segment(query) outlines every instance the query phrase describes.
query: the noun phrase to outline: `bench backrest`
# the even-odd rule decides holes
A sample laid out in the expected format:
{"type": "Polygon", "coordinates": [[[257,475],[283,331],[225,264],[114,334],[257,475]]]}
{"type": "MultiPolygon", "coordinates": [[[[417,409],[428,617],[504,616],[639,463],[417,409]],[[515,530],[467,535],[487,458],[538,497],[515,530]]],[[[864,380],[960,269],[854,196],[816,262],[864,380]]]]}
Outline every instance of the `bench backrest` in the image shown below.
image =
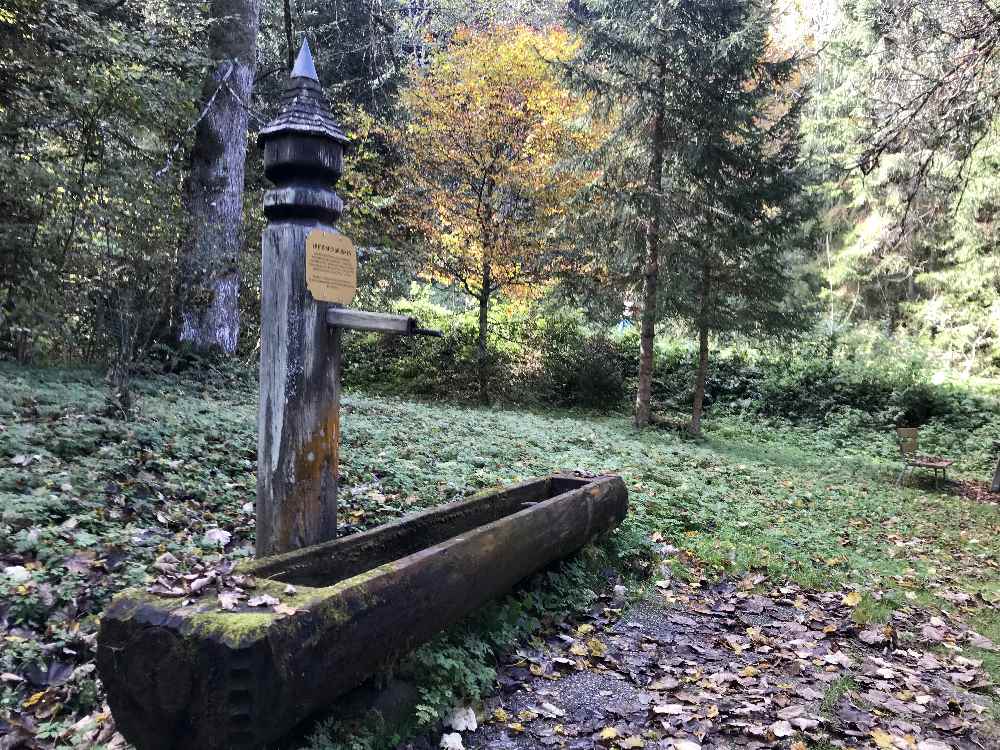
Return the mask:
{"type": "Polygon", "coordinates": [[[918,432],[917,428],[897,428],[897,438],[901,454],[904,458],[917,452],[918,448],[918,432]]]}

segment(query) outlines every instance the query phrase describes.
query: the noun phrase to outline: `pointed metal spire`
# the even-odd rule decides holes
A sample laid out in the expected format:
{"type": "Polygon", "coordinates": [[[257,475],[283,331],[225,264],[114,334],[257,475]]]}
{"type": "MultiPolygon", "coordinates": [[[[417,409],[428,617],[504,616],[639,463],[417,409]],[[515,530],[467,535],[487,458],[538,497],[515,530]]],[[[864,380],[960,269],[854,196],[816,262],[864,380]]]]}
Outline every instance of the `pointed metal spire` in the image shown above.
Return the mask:
{"type": "Polygon", "coordinates": [[[312,79],[318,82],[318,78],[308,41],[304,38],[294,66],[291,75],[292,78],[301,77],[312,79]]]}

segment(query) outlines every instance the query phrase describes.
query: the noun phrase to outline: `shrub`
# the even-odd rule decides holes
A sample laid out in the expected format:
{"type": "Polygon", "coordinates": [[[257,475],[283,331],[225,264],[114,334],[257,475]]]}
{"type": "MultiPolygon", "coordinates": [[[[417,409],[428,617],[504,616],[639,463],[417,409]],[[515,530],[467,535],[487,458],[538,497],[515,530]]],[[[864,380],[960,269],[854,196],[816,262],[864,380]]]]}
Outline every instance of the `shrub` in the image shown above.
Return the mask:
{"type": "Polygon", "coordinates": [[[587,332],[576,319],[563,319],[545,326],[534,343],[540,352],[541,371],[539,377],[544,400],[557,405],[613,410],[621,406],[626,396],[626,374],[634,361],[633,354],[624,338],[615,338],[604,332],[587,332]]]}
{"type": "MultiPolygon", "coordinates": [[[[712,354],[706,380],[705,405],[726,404],[744,410],[796,420],[839,420],[844,413],[878,427],[905,422],[921,424],[934,417],[977,429],[996,406],[960,387],[932,384],[930,365],[913,346],[860,335],[842,337],[835,347],[822,337],[758,351],[729,347],[712,354]]],[[[490,328],[489,355],[491,390],[498,401],[533,406],[549,405],[623,411],[636,386],[639,343],[637,330],[612,331],[590,327],[579,312],[559,307],[531,311],[516,305],[498,306],[490,328]]],[[[454,313],[423,300],[399,307],[399,312],[416,316],[423,326],[443,330],[443,338],[408,338],[356,333],[345,336],[345,383],[378,391],[473,402],[477,400],[476,361],[476,319],[474,313],[454,313]]],[[[653,377],[653,399],[656,410],[687,411],[692,403],[697,356],[693,340],[658,338],[653,377]]]]}

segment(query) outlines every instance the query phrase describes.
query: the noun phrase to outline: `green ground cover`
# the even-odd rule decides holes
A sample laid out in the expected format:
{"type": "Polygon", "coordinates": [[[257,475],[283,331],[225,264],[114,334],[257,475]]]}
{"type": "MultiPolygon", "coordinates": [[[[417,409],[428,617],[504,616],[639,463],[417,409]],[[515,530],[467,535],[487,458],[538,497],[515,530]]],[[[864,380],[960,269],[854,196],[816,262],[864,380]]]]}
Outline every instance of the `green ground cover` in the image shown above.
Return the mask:
{"type": "MultiPolygon", "coordinates": [[[[854,617],[878,622],[903,602],[918,602],[960,613],[986,637],[1000,642],[1000,510],[995,503],[942,490],[918,479],[902,489],[893,486],[899,467],[893,435],[848,412],[823,423],[790,423],[716,408],[706,424],[706,438],[697,442],[664,428],[635,433],[626,417],[564,412],[494,411],[353,393],[345,398],[342,470],[347,485],[342,512],[347,531],[365,528],[416,509],[452,500],[477,490],[560,469],[618,472],[630,487],[631,517],[601,551],[637,590],[656,581],[654,558],[660,545],[671,545],[688,554],[673,555],[680,576],[711,576],[754,569],[774,581],[788,578],[813,588],[856,588],[863,595],[854,617]]],[[[149,583],[155,558],[168,551],[181,560],[252,554],[256,391],[252,378],[207,372],[204,380],[155,377],[138,382],[139,416],[126,423],[106,416],[101,377],[88,371],[30,370],[2,367],[0,374],[0,569],[0,631],[4,640],[0,665],[0,708],[12,722],[29,723],[38,739],[68,747],[103,720],[100,689],[93,667],[97,617],[110,596],[124,587],[149,583]]],[[[423,719],[456,697],[490,688],[492,652],[513,637],[525,637],[544,614],[585,602],[595,567],[582,560],[545,577],[415,656],[428,672],[423,719]]],[[[1000,439],[1000,419],[993,415],[967,427],[932,422],[924,430],[924,449],[957,458],[956,478],[981,481],[988,477],[992,439],[1000,439]]],[[[993,651],[977,654],[998,678],[1000,666],[993,651]]]]}

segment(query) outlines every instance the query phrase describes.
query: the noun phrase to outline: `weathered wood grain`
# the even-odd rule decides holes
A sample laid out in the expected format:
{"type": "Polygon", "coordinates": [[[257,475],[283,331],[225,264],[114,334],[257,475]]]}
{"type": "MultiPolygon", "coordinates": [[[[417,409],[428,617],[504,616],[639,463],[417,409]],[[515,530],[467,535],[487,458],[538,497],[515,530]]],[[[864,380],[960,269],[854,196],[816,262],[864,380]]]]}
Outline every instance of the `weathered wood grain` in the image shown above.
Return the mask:
{"type": "Polygon", "coordinates": [[[256,555],[264,556],[326,541],[336,536],[339,428],[340,331],[327,326],[328,303],[317,302],[307,290],[305,252],[307,234],[316,229],[332,232],[344,206],[334,188],[342,170],[342,151],[348,141],[330,113],[315,74],[308,45],[304,43],[294,72],[283,93],[282,106],[276,118],[261,130],[259,144],[263,147],[265,175],[275,186],[265,194],[264,210],[269,222],[262,237],[261,324],[256,521],[256,555]]]}
{"type": "Polygon", "coordinates": [[[414,318],[400,315],[395,315],[362,311],[337,307],[331,307],[326,314],[329,325],[340,328],[404,335],[412,335],[418,324],[414,318]]]}
{"type": "Polygon", "coordinates": [[[574,552],[598,534],[616,527],[627,513],[627,492],[621,479],[610,475],[591,480],[550,476],[427,511],[367,532],[247,565],[243,572],[259,577],[258,592],[273,593],[299,611],[284,617],[264,609],[221,612],[212,596],[187,605],[134,590],[118,597],[103,616],[98,645],[98,665],[119,730],[141,750],[248,750],[273,742],[386,664],[547,565],[574,552]],[[297,588],[293,598],[283,593],[288,582],[297,588]]]}
{"type": "Polygon", "coordinates": [[[262,237],[262,278],[261,333],[256,522],[257,556],[264,556],[314,544],[333,538],[336,532],[339,415],[340,331],[328,327],[325,316],[330,305],[315,301],[305,287],[305,237],[315,228],[336,232],[332,226],[286,222],[269,225],[262,237]]]}

